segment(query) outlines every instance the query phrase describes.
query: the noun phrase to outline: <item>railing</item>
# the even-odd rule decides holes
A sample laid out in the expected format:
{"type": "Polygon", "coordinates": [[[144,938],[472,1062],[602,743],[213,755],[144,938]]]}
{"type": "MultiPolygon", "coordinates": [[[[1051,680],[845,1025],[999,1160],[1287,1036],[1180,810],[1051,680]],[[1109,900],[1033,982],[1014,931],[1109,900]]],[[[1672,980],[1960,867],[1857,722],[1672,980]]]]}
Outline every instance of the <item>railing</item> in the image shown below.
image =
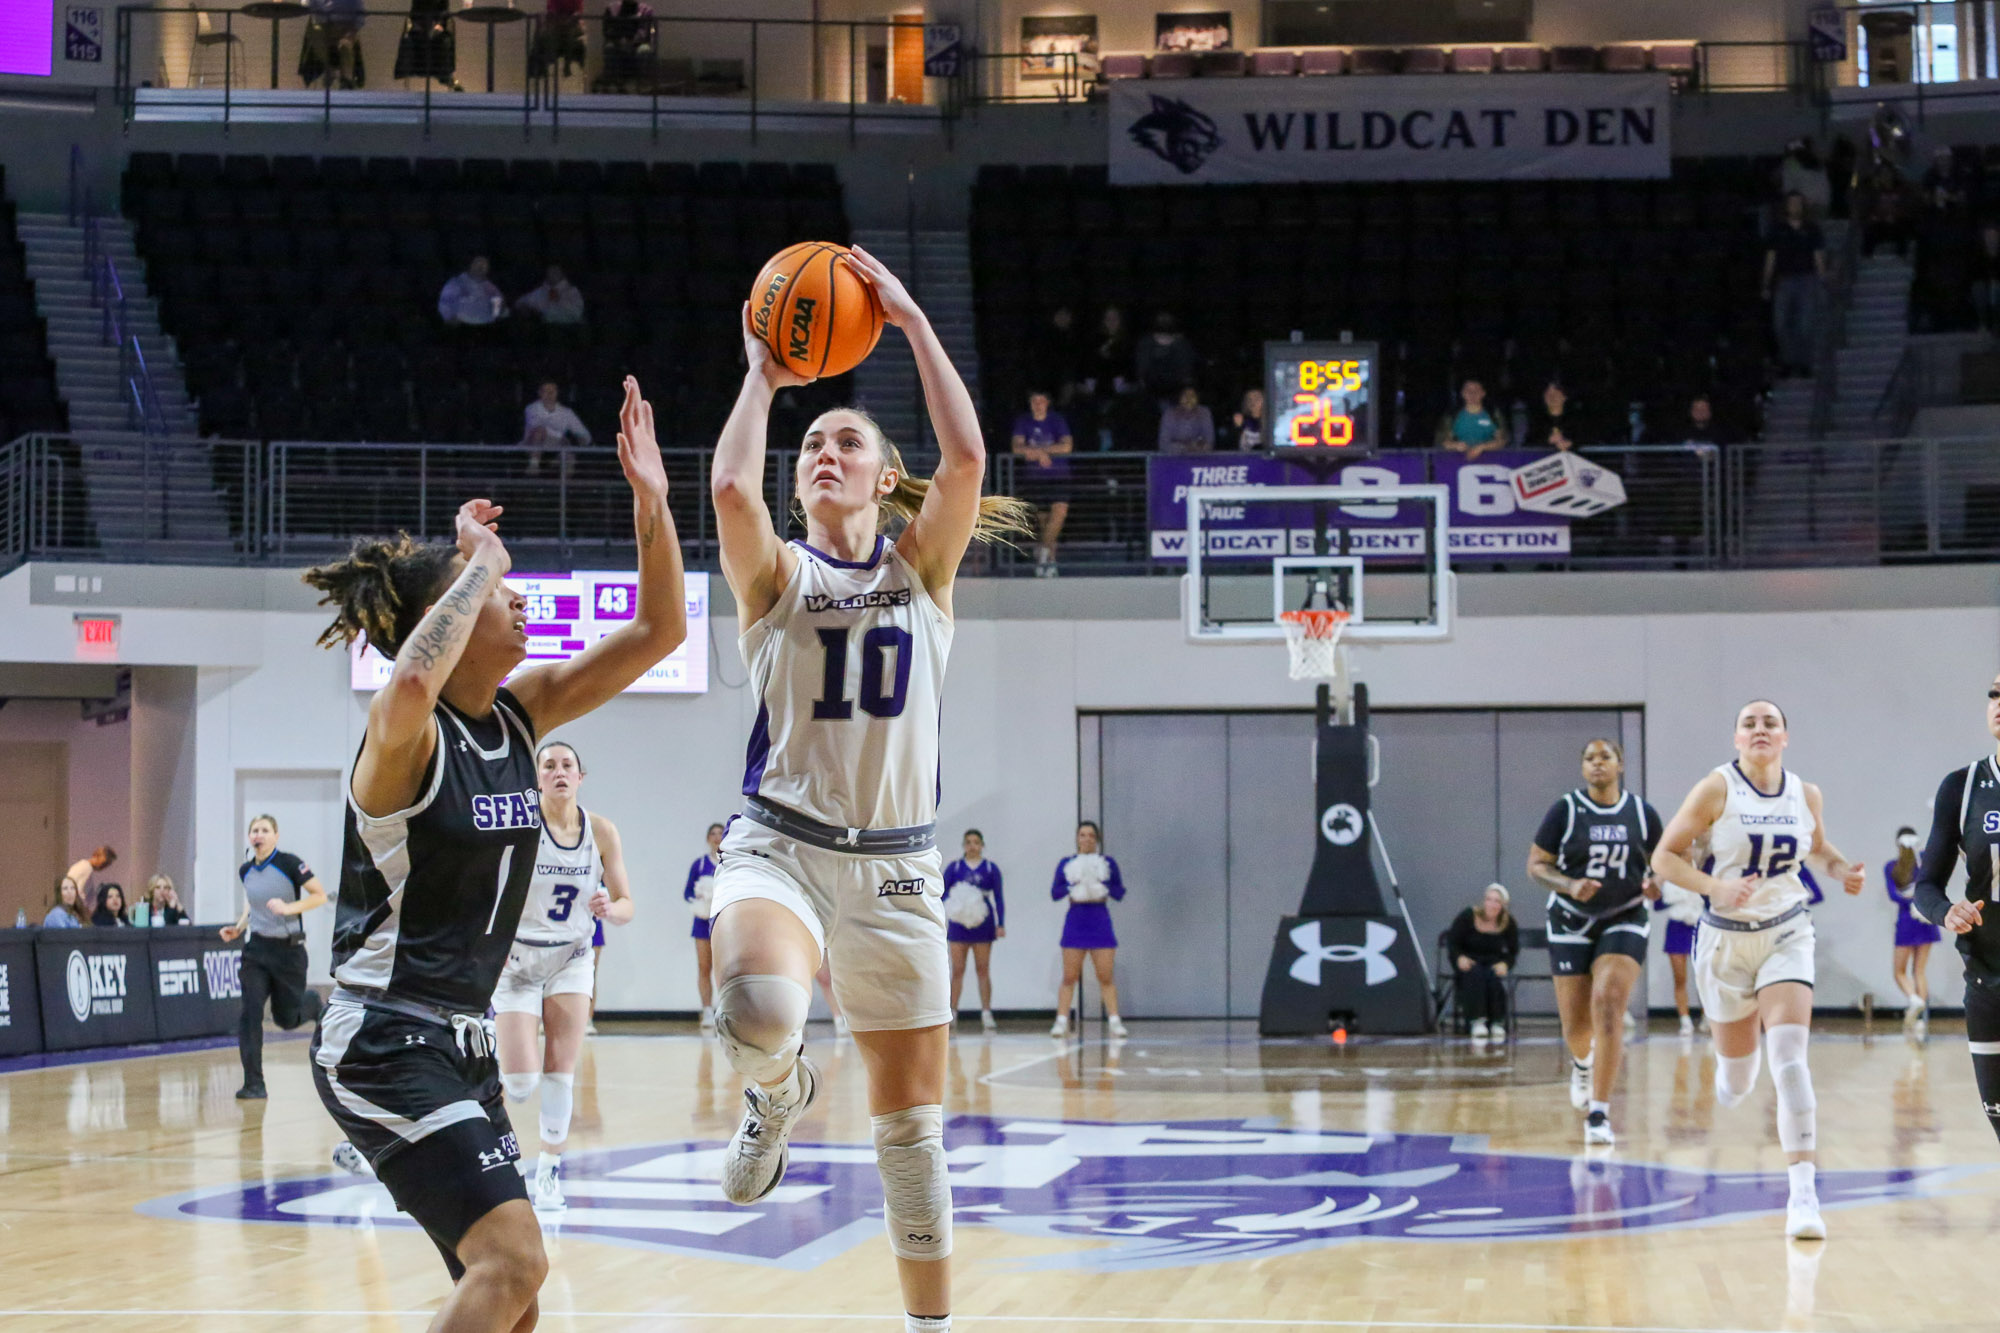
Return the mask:
{"type": "Polygon", "coordinates": [[[1821,442],[1809,446],[1769,444],[1739,446],[1726,452],[1725,477],[1730,523],[1724,563],[1746,567],[1875,564],[2000,558],[2000,453],[1989,439],[1981,439],[1821,442]]]}
{"type": "Polygon", "coordinates": [[[139,337],[133,328],[123,284],[115,263],[101,243],[98,219],[86,190],[85,219],[85,275],[91,283],[91,303],[103,311],[100,345],[118,348],[121,395],[126,405],[126,426],[149,436],[164,436],[169,430],[162,402],[149,369],[139,337]]]}
{"type": "Polygon", "coordinates": [[[1097,85],[1098,75],[1095,57],[1087,61],[1077,52],[1036,53],[1016,51],[970,53],[964,64],[965,100],[968,104],[1047,103],[1075,104],[1086,100],[1097,85]]]}
{"type": "Polygon", "coordinates": [[[960,80],[918,77],[910,88],[898,86],[898,46],[923,39],[921,22],[591,14],[567,22],[494,0],[429,13],[405,7],[359,8],[332,20],[283,0],[240,8],[127,5],[115,14],[114,84],[129,124],[142,100],[185,92],[219,84],[211,101],[224,126],[246,115],[267,120],[274,105],[317,115],[321,121],[415,118],[428,128],[436,118],[491,121],[502,112],[492,96],[453,97],[461,87],[518,102],[524,135],[540,123],[556,133],[565,117],[649,124],[654,137],[684,117],[747,119],[753,136],[767,118],[848,126],[873,117],[944,119],[955,112],[960,80]]]}
{"type": "Polygon", "coordinates": [[[1857,190],[1841,248],[1835,255],[1827,281],[1820,294],[1819,332],[1815,348],[1813,388],[1808,425],[1809,439],[1823,439],[1827,433],[1839,392],[1839,350],[1846,344],[1846,318],[1856,274],[1864,218],[1872,196],[1865,190],[1857,190]]]}

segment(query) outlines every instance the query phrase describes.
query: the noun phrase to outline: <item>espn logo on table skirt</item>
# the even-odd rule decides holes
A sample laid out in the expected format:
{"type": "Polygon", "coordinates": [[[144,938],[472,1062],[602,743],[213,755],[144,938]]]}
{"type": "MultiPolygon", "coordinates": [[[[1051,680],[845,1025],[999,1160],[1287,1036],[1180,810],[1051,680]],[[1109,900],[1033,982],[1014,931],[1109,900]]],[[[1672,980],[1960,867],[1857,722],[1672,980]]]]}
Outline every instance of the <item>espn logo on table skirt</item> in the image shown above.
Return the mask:
{"type": "Polygon", "coordinates": [[[80,950],[71,950],[65,969],[66,990],[71,1013],[80,1024],[95,1016],[119,1015],[124,1012],[127,993],[126,977],[128,958],[122,954],[87,955],[80,950]]]}

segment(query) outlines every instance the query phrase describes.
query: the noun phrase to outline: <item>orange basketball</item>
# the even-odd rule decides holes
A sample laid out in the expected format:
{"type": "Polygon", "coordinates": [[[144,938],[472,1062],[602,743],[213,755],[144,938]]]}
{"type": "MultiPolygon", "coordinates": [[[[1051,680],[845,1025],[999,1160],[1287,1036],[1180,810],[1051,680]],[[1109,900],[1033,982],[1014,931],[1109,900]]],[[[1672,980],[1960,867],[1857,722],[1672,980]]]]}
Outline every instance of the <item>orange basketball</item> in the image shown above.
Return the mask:
{"type": "Polygon", "coordinates": [[[751,328],[786,368],[810,378],[839,375],[853,369],[873,351],[884,326],[883,312],[874,291],[850,266],[847,247],[827,242],[802,242],[788,247],[769,259],[757,276],[750,298],[751,328]]]}

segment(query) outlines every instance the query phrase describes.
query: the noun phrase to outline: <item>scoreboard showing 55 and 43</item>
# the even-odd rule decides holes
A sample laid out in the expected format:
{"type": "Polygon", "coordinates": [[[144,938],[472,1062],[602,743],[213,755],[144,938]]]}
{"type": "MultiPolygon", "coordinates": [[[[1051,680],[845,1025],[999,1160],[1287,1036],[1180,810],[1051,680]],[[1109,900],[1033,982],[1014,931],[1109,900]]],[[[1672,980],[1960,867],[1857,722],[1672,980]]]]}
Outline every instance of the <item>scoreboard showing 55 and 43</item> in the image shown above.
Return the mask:
{"type": "Polygon", "coordinates": [[[1271,424],[1269,446],[1276,454],[1303,459],[1312,455],[1351,458],[1372,456],[1378,445],[1378,414],[1374,386],[1378,350],[1374,344],[1354,342],[1272,342],[1265,343],[1266,415],[1271,424]]]}
{"type": "MultiPolygon", "coordinates": [[[[511,575],[508,581],[525,599],[529,645],[521,671],[551,661],[566,660],[635,618],[638,578],[633,571],[576,571],[567,575],[511,575]]],[[[692,571],[685,576],[688,634],[682,645],[627,688],[627,693],[705,693],[707,689],[709,574],[692,571]]],[[[384,687],[393,669],[390,660],[357,642],[351,661],[351,688],[371,692],[384,687]]]]}

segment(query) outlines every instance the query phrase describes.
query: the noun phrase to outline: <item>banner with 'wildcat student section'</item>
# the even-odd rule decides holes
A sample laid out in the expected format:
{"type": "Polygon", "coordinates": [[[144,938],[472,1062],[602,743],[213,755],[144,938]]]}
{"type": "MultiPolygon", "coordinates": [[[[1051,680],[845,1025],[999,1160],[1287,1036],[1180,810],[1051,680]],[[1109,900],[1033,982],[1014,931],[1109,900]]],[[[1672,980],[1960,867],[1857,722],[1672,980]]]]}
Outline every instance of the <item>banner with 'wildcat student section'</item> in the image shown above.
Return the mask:
{"type": "Polygon", "coordinates": [[[1667,177],[1670,169],[1670,81],[1662,74],[1601,75],[1499,74],[1121,80],[1110,85],[1109,176],[1114,185],[1273,183],[1358,180],[1605,178],[1667,177]]]}

